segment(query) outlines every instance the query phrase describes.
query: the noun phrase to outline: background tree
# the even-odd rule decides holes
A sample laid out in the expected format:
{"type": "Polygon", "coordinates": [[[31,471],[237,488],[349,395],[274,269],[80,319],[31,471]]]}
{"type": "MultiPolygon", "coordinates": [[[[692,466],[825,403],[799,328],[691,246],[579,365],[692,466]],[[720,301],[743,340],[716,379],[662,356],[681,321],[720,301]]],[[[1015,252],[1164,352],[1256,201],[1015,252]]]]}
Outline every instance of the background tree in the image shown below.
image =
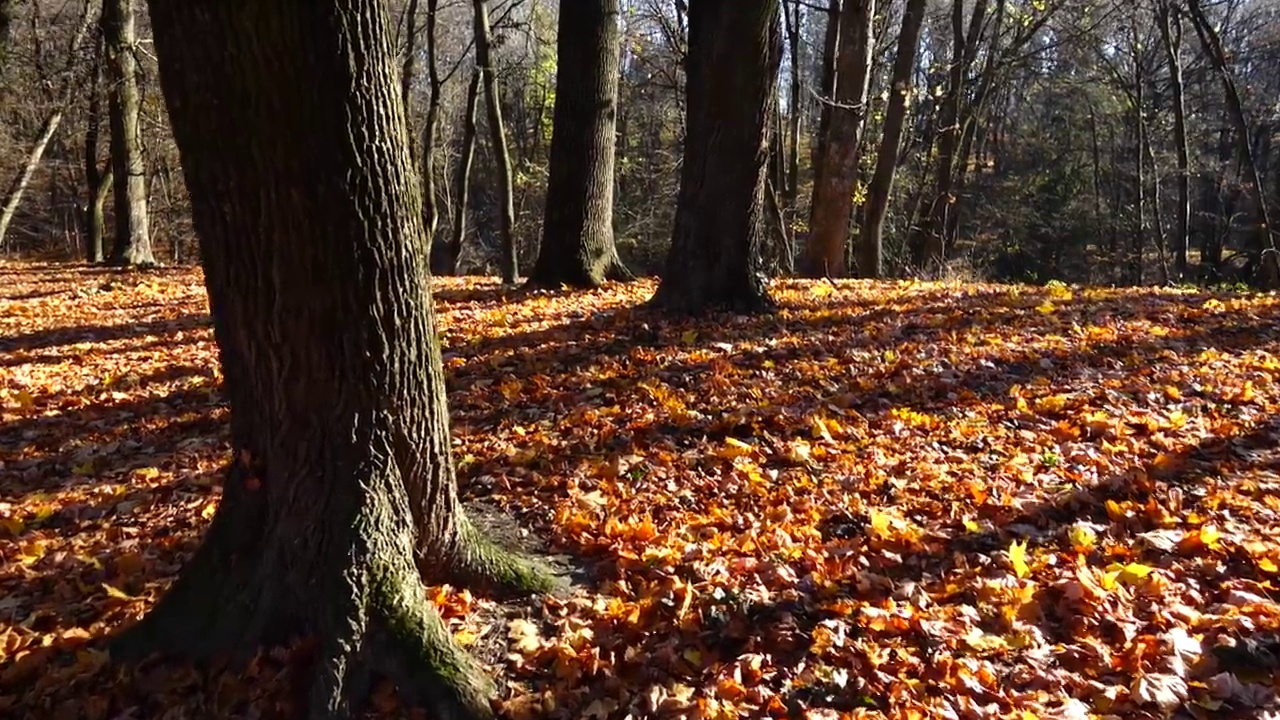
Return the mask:
{"type": "Polygon", "coordinates": [[[530,281],[537,286],[556,287],[562,284],[578,287],[597,287],[607,280],[622,280],[632,277],[618,258],[613,236],[614,164],[620,42],[618,0],[590,0],[560,6],[555,95],[554,129],[551,143],[542,244],[530,281]]]}
{"type": "Polygon", "coordinates": [[[115,204],[115,234],[109,260],[114,265],[143,266],[155,264],[151,245],[148,208],[147,171],[144,155],[140,120],[141,102],[137,78],[136,41],[133,0],[104,0],[101,21],[110,84],[108,109],[115,204]]]}
{"type": "Polygon", "coordinates": [[[491,29],[487,0],[474,0],[474,39],[477,64],[483,86],[491,149],[493,153],[498,175],[498,188],[500,196],[499,221],[500,244],[501,250],[500,267],[503,283],[514,283],[519,275],[516,242],[514,235],[514,192],[511,171],[511,161],[503,120],[501,100],[493,59],[491,29]]]}
{"type": "Polygon", "coordinates": [[[876,9],[876,0],[843,0],[840,16],[840,36],[836,87],[826,134],[815,178],[810,217],[811,234],[801,269],[809,277],[843,277],[847,270],[846,255],[863,133],[865,127],[874,45],[873,29],[876,9]]]}
{"type": "Polygon", "coordinates": [[[356,714],[376,674],[387,674],[405,694],[442,718],[490,718],[490,683],[454,642],[421,589],[420,568],[437,580],[505,588],[545,586],[529,569],[487,546],[468,525],[459,506],[451,457],[441,360],[428,286],[420,190],[410,153],[386,8],[375,0],[280,5],[241,0],[153,1],[150,5],[164,90],[189,189],[230,407],[233,456],[222,500],[204,543],[161,602],[119,641],[125,655],[153,650],[195,659],[298,636],[315,638],[320,652],[309,697],[311,718],[347,717],[356,714]]]}
{"type": "Polygon", "coordinates": [[[772,306],[760,268],[763,239],[765,174],[769,149],[769,121],[781,48],[777,0],[692,0],[689,6],[689,33],[687,65],[687,124],[682,175],[671,248],[662,281],[651,302],[671,311],[697,313],[718,309],[758,311],[772,306]]]}

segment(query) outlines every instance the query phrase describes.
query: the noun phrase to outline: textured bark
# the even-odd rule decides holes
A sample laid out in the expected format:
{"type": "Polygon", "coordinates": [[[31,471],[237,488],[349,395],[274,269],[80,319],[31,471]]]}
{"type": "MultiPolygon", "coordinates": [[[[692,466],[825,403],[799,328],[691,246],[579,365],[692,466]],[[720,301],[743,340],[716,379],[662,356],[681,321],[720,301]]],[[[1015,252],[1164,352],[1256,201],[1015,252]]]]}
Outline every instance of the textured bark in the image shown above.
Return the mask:
{"type": "Polygon", "coordinates": [[[1273,236],[1274,229],[1270,221],[1266,193],[1254,150],[1249,123],[1224,50],[1217,32],[1205,16],[1199,0],[1187,0],[1187,7],[1194,27],[1204,49],[1222,84],[1227,105],[1229,119],[1234,129],[1241,157],[1245,179],[1253,191],[1256,202],[1259,224],[1256,247],[1258,274],[1256,283],[1265,289],[1280,288],[1280,254],[1277,250],[1273,236]]]}
{"type": "Polygon", "coordinates": [[[875,168],[868,192],[865,220],[856,249],[859,275],[865,278],[879,278],[882,274],[883,229],[898,162],[898,158],[905,122],[927,2],[923,0],[906,0],[891,78],[891,88],[885,112],[883,132],[877,155],[875,168]]]}
{"type": "Polygon", "coordinates": [[[1187,136],[1186,121],[1185,87],[1181,55],[1182,33],[1182,22],[1180,17],[1175,18],[1170,0],[1160,0],[1157,11],[1164,48],[1169,69],[1172,92],[1174,120],[1174,139],[1177,157],[1177,203],[1174,232],[1171,244],[1171,250],[1174,257],[1173,282],[1181,282],[1187,276],[1190,221],[1190,150],[1187,136]]]}
{"type": "Polygon", "coordinates": [[[623,280],[632,277],[618,257],[614,242],[613,213],[616,122],[620,41],[618,0],[588,0],[560,6],[558,26],[556,91],[542,242],[530,279],[532,285],[544,287],[598,287],[607,280],[623,280]]]}
{"type": "Polygon", "coordinates": [[[839,82],[837,63],[841,39],[841,0],[828,0],[826,11],[827,21],[824,33],[823,48],[819,93],[819,115],[817,131],[812,145],[811,162],[815,185],[820,182],[833,108],[832,104],[839,82]]]}
{"type": "Polygon", "coordinates": [[[719,309],[749,312],[772,308],[760,266],[765,229],[765,191],[771,112],[780,51],[779,0],[692,0],[689,6],[689,42],[686,63],[686,135],[673,238],[661,283],[651,302],[655,306],[678,313],[703,313],[719,309]]]}
{"type": "Polygon", "coordinates": [[[852,195],[857,178],[863,132],[867,115],[867,99],[874,46],[873,31],[876,0],[844,0],[840,20],[841,39],[838,60],[838,82],[828,130],[813,191],[810,213],[810,235],[800,270],[808,277],[843,277],[846,273],[846,249],[853,207],[852,195]]]}
{"type": "Polygon", "coordinates": [[[109,117],[114,184],[115,234],[110,259],[111,264],[121,266],[147,266],[156,264],[151,248],[147,199],[147,176],[139,121],[141,101],[137,78],[136,42],[133,0],[104,0],[101,23],[111,84],[109,96],[109,117]]]}
{"type": "Polygon", "coordinates": [[[18,0],[0,0],[0,80],[4,76],[7,65],[7,59],[12,41],[12,31],[13,23],[16,18],[18,0]]]}
{"type": "Polygon", "coordinates": [[[463,120],[464,124],[462,146],[454,180],[454,194],[457,204],[453,214],[454,224],[450,236],[443,242],[434,241],[431,246],[430,261],[432,273],[438,275],[456,275],[466,229],[470,196],[470,175],[473,163],[477,132],[477,116],[481,76],[478,68],[473,72],[468,88],[463,120]]]}
{"type": "Polygon", "coordinates": [[[340,0],[334,3],[262,3],[251,0],[151,0],[150,10],[162,84],[190,195],[230,408],[233,457],[222,500],[203,544],[157,607],[118,640],[115,650],[126,657],[154,651],[190,660],[251,651],[261,643],[297,637],[315,639],[318,653],[309,699],[310,718],[356,717],[375,676],[385,675],[434,718],[488,718],[492,684],[457,646],[421,589],[422,573],[437,582],[482,579],[509,587],[537,588],[540,579],[477,539],[460,510],[450,452],[442,366],[428,284],[420,189],[410,152],[389,21],[378,0],[340,0]]]}
{"type": "Polygon", "coordinates": [[[480,71],[485,98],[486,112],[490,143],[497,168],[499,188],[500,273],[504,283],[515,283],[519,274],[517,252],[514,234],[514,190],[510,156],[502,114],[501,100],[491,52],[491,33],[487,0],[473,0],[476,60],[480,71]]]}

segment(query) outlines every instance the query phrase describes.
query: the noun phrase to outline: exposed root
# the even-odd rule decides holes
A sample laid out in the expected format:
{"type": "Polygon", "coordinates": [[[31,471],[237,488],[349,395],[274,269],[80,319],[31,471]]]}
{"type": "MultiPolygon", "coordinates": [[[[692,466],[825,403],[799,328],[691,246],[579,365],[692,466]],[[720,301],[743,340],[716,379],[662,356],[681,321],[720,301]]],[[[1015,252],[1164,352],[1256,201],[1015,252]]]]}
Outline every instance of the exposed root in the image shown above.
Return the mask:
{"type": "Polygon", "coordinates": [[[500,547],[483,536],[466,517],[461,516],[459,532],[459,541],[453,558],[444,572],[444,579],[450,583],[484,593],[499,599],[511,599],[562,590],[567,584],[550,566],[534,558],[500,547]]]}
{"type": "Polygon", "coordinates": [[[495,717],[491,702],[496,692],[493,683],[479,664],[455,643],[439,615],[425,598],[416,577],[397,578],[397,573],[389,572],[376,576],[373,594],[376,604],[373,610],[367,656],[395,683],[406,701],[426,710],[430,717],[445,720],[488,720],[495,717]]]}

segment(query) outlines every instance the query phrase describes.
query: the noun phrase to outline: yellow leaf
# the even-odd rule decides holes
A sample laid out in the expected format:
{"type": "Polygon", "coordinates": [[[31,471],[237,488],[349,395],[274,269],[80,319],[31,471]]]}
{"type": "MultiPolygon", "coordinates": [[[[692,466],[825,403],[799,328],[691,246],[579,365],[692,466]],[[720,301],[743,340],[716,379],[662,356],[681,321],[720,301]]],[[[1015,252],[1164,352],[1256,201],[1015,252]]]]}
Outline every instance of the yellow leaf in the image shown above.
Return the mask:
{"type": "Polygon", "coordinates": [[[822,418],[816,416],[812,418],[811,426],[811,430],[813,437],[821,439],[828,442],[835,442],[833,438],[827,424],[822,418]]]}
{"type": "Polygon", "coordinates": [[[963,522],[965,529],[972,533],[978,533],[982,531],[982,525],[971,519],[965,519],[963,522]]]}
{"type": "Polygon", "coordinates": [[[731,437],[725,438],[725,445],[715,453],[720,457],[727,459],[734,459],[748,455],[754,452],[754,447],[746,442],[731,437]]]}
{"type": "Polygon", "coordinates": [[[133,473],[134,477],[147,480],[154,479],[160,475],[160,469],[153,467],[136,468],[133,473]]]}
{"type": "Polygon", "coordinates": [[[101,583],[108,596],[116,599],[130,601],[135,599],[134,597],[115,587],[107,583],[101,583]]]}
{"type": "Polygon", "coordinates": [[[1015,541],[1011,543],[1008,552],[1009,560],[1013,567],[1016,574],[1019,578],[1024,578],[1029,575],[1030,569],[1027,563],[1026,541],[1020,542],[1015,541]]]}
{"type": "Polygon", "coordinates": [[[25,390],[20,391],[14,396],[20,408],[25,409],[31,408],[34,404],[34,398],[32,394],[25,390]]]}
{"type": "Polygon", "coordinates": [[[892,535],[893,518],[887,513],[877,510],[870,511],[870,527],[877,537],[884,539],[889,539],[892,535]]]}
{"type": "Polygon", "coordinates": [[[1221,537],[1220,533],[1216,527],[1212,525],[1205,525],[1199,529],[1199,539],[1205,546],[1212,547],[1218,543],[1221,537]]]}
{"type": "Polygon", "coordinates": [[[1115,582],[1132,585],[1149,576],[1155,569],[1151,567],[1140,563],[1130,563],[1125,565],[1113,564],[1107,568],[1107,573],[1115,582]]]}
{"type": "Polygon", "coordinates": [[[1092,548],[1096,541],[1097,535],[1092,529],[1084,525],[1074,525],[1069,532],[1069,538],[1074,549],[1083,552],[1092,548]]]}
{"type": "Polygon", "coordinates": [[[82,476],[91,475],[94,473],[94,465],[92,461],[86,461],[86,462],[75,466],[71,469],[73,474],[82,476]]]}
{"type": "Polygon", "coordinates": [[[25,522],[20,518],[14,517],[0,519],[0,528],[2,528],[10,535],[15,537],[21,534],[25,529],[25,522]]]}
{"type": "Polygon", "coordinates": [[[1278,567],[1276,563],[1269,558],[1264,557],[1257,560],[1256,564],[1259,570],[1270,574],[1274,574],[1280,571],[1280,567],[1278,567]]]}
{"type": "Polygon", "coordinates": [[[1042,304],[1036,307],[1037,311],[1043,314],[1050,314],[1056,311],[1056,306],[1051,302],[1046,301],[1042,304]]]}
{"type": "Polygon", "coordinates": [[[530,654],[537,651],[541,647],[542,643],[537,625],[527,620],[517,618],[508,623],[508,637],[513,643],[515,649],[523,654],[530,654]]]}
{"type": "Polygon", "coordinates": [[[831,295],[834,291],[834,287],[828,283],[816,283],[810,286],[810,293],[818,297],[823,297],[831,295]]]}
{"type": "Polygon", "coordinates": [[[20,550],[22,564],[33,564],[43,558],[47,550],[45,543],[42,541],[35,541],[35,542],[25,545],[20,550]]]}
{"type": "Polygon", "coordinates": [[[695,330],[689,330],[682,334],[681,339],[684,344],[690,345],[696,343],[700,334],[695,330]]]}

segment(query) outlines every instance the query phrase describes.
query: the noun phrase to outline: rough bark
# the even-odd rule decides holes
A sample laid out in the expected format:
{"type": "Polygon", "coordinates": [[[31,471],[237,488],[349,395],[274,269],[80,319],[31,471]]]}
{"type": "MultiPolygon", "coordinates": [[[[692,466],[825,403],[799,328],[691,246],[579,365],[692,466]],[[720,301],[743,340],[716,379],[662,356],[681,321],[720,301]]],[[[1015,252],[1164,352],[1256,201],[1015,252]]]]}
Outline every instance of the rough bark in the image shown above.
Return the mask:
{"type": "Polygon", "coordinates": [[[1252,190],[1256,201],[1259,224],[1256,249],[1258,273],[1257,284],[1266,290],[1280,287],[1280,257],[1273,237],[1274,229],[1270,221],[1266,194],[1254,150],[1249,123],[1224,50],[1217,32],[1205,16],[1199,0],[1187,0],[1187,7],[1194,27],[1203,47],[1223,86],[1229,118],[1235,131],[1246,181],[1252,190]]]}
{"type": "Polygon", "coordinates": [[[886,109],[883,132],[877,155],[875,168],[868,192],[865,221],[856,249],[859,276],[866,278],[879,278],[882,274],[883,229],[898,162],[899,149],[903,134],[926,7],[926,0],[906,0],[891,78],[891,87],[886,109]]]}
{"type": "Polygon", "coordinates": [[[559,6],[556,89],[542,240],[539,253],[529,281],[532,286],[597,288],[607,280],[624,280],[632,278],[618,256],[614,242],[613,215],[616,122],[620,55],[619,0],[587,0],[559,6]]]}
{"type": "Polygon", "coordinates": [[[466,230],[470,196],[470,175],[473,163],[477,132],[477,117],[480,85],[481,81],[480,71],[477,67],[473,72],[468,88],[463,120],[464,125],[461,153],[455,170],[454,185],[454,195],[457,205],[453,214],[454,224],[450,236],[443,242],[432,242],[430,254],[431,273],[438,275],[456,275],[466,230]]]}
{"type": "Polygon", "coordinates": [[[486,114],[490,142],[496,165],[499,188],[500,273],[504,283],[515,283],[519,274],[517,252],[514,234],[514,190],[510,154],[503,120],[501,101],[496,74],[493,65],[491,49],[492,42],[488,6],[488,0],[473,0],[476,61],[480,71],[485,98],[486,114]]]}
{"type": "Polygon", "coordinates": [[[818,97],[819,101],[819,115],[817,131],[812,146],[811,163],[815,185],[820,181],[833,109],[833,101],[839,82],[837,67],[837,59],[841,42],[841,0],[828,0],[826,11],[826,25],[824,33],[822,62],[818,97]]]}
{"type": "Polygon", "coordinates": [[[0,248],[6,247],[7,232],[33,176],[43,158],[44,153],[64,118],[65,110],[74,89],[73,72],[80,48],[91,26],[95,13],[94,3],[86,1],[75,32],[67,48],[66,61],[59,78],[54,108],[42,124],[40,133],[31,146],[25,163],[6,189],[3,206],[0,206],[0,248]]]}
{"type": "Polygon", "coordinates": [[[761,255],[766,229],[765,191],[771,114],[780,51],[779,0],[692,0],[689,6],[689,41],[686,62],[686,136],[672,243],[662,280],[650,303],[671,312],[698,314],[720,309],[747,312],[766,310],[773,306],[761,270],[761,255]]]}
{"type": "Polygon", "coordinates": [[[231,413],[232,460],[220,506],[203,544],[171,589],[146,617],[118,639],[115,650],[126,658],[153,651],[189,660],[251,651],[262,642],[314,637],[318,653],[309,698],[310,718],[357,717],[372,680],[385,674],[409,700],[439,718],[489,718],[492,686],[473,660],[457,647],[421,588],[422,572],[434,581],[478,581],[510,588],[546,586],[541,579],[478,540],[460,511],[451,457],[441,360],[429,291],[419,185],[409,148],[391,31],[384,6],[376,0],[340,0],[334,3],[263,3],[246,0],[151,0],[150,9],[161,80],[190,197],[231,413]]]}
{"type": "Polygon", "coordinates": [[[7,59],[12,39],[12,27],[16,17],[18,0],[0,0],[0,80],[4,77],[7,66],[7,59]]]}
{"type": "Polygon", "coordinates": [[[820,166],[814,186],[810,214],[810,235],[800,270],[808,277],[843,277],[846,273],[846,251],[853,206],[852,196],[857,177],[863,131],[867,115],[867,102],[874,45],[873,32],[876,0],[844,0],[840,20],[841,37],[837,72],[839,79],[820,166]]]}
{"type": "Polygon", "coordinates": [[[1190,200],[1190,150],[1187,136],[1186,119],[1185,87],[1181,55],[1182,35],[1182,19],[1175,16],[1169,0],[1159,0],[1158,13],[1163,45],[1170,74],[1174,119],[1174,140],[1177,158],[1177,202],[1174,233],[1170,244],[1174,260],[1174,282],[1180,282],[1187,276],[1191,205],[1190,200]]]}
{"type": "Polygon", "coordinates": [[[113,172],[113,192],[115,215],[115,233],[109,263],[119,266],[148,266],[156,264],[151,246],[147,200],[147,177],[139,117],[142,103],[137,78],[136,42],[133,0],[104,0],[101,23],[111,84],[108,106],[113,172]]]}

